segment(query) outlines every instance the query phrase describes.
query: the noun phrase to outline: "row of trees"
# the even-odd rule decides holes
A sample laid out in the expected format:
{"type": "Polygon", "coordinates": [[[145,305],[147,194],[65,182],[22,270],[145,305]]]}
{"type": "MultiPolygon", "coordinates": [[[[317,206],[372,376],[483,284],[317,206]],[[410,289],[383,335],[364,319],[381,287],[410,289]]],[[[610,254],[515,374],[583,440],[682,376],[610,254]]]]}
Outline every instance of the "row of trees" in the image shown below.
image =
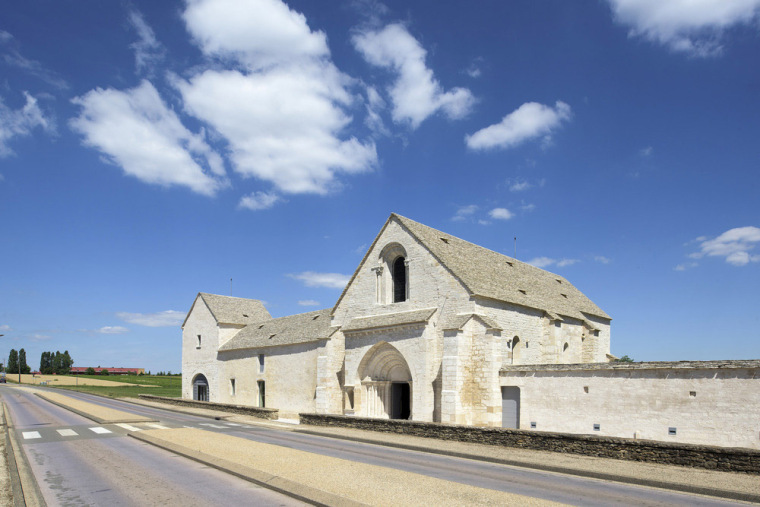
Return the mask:
{"type": "Polygon", "coordinates": [[[20,373],[25,374],[30,373],[31,369],[28,365],[26,361],[26,352],[23,348],[18,351],[11,349],[9,356],[8,363],[6,369],[7,373],[13,373],[17,374],[20,373]]]}
{"type": "Polygon", "coordinates": [[[70,356],[68,351],[66,350],[63,354],[58,351],[54,353],[52,351],[48,352],[42,352],[40,362],[39,372],[43,374],[52,374],[65,375],[70,373],[70,370],[74,362],[70,356]]]}

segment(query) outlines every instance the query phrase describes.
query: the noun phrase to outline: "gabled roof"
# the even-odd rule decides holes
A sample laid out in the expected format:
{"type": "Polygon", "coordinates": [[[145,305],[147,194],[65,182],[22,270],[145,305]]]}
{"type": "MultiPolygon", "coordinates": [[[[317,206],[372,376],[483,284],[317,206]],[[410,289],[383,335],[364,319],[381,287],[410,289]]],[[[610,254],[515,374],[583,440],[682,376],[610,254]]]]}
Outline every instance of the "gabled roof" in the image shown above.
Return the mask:
{"type": "Polygon", "coordinates": [[[226,351],[276,346],[310,342],[328,338],[332,331],[330,327],[330,309],[322,310],[267,320],[261,322],[249,324],[238,332],[230,340],[220,347],[218,351],[226,351]]]}
{"type": "Polygon", "coordinates": [[[396,220],[433,255],[472,295],[502,301],[545,311],[550,315],[557,314],[583,320],[589,315],[612,320],[608,315],[563,277],[474,244],[393,213],[386,222],[341,295],[334,308],[341,302],[351,284],[366,261],[369,254],[391,221],[396,220]]]}
{"type": "Polygon", "coordinates": [[[444,324],[443,329],[446,330],[462,330],[467,322],[472,319],[479,319],[488,329],[501,330],[501,327],[493,320],[486,316],[469,312],[468,314],[459,314],[452,317],[444,324]]]}
{"type": "MultiPolygon", "coordinates": [[[[242,325],[271,319],[271,316],[261,301],[257,300],[217,295],[200,292],[196,298],[196,303],[199,298],[203,300],[211,312],[218,324],[225,324],[242,325]]],[[[188,315],[192,312],[195,302],[188,315]]]]}

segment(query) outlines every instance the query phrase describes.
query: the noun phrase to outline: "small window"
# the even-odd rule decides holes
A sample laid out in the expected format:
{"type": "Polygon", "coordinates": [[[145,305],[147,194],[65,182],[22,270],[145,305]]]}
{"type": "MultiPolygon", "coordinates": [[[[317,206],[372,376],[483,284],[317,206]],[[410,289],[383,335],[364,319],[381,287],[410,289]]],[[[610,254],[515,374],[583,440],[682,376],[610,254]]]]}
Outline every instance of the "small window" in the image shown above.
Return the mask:
{"type": "Polygon", "coordinates": [[[513,267],[513,263],[509,261],[506,261],[507,264],[511,267],[513,267]]]}
{"type": "Polygon", "coordinates": [[[265,355],[263,354],[259,354],[258,357],[259,369],[259,373],[263,373],[264,372],[265,362],[265,355]]]}
{"type": "Polygon", "coordinates": [[[393,263],[392,269],[393,287],[393,301],[394,303],[406,301],[407,297],[407,280],[406,259],[403,257],[398,257],[393,263]]]}
{"type": "Polygon", "coordinates": [[[197,335],[197,344],[196,348],[199,349],[201,348],[202,339],[201,335],[197,335]]]}
{"type": "Polygon", "coordinates": [[[440,240],[447,244],[449,243],[449,240],[446,238],[441,237],[440,239],[442,239],[440,240]]]}
{"type": "Polygon", "coordinates": [[[689,396],[692,397],[696,397],[697,394],[696,391],[690,391],[689,396]]]}
{"type": "Polygon", "coordinates": [[[677,428],[675,427],[669,427],[668,430],[668,434],[673,436],[677,435],[677,428]]]}
{"type": "Polygon", "coordinates": [[[600,431],[600,424],[593,424],[593,427],[594,431],[600,431]]]}
{"type": "Polygon", "coordinates": [[[261,380],[259,380],[258,382],[257,380],[258,392],[258,406],[265,409],[266,405],[265,400],[266,396],[265,391],[265,381],[261,380]]]}
{"type": "Polygon", "coordinates": [[[563,353],[564,353],[568,350],[569,346],[570,345],[566,342],[563,347],[563,353]]]}
{"type": "Polygon", "coordinates": [[[234,378],[231,378],[230,381],[230,395],[234,397],[236,393],[236,382],[234,378]]]}
{"type": "Polygon", "coordinates": [[[568,296],[565,294],[561,294],[561,296],[565,298],[566,300],[568,296]]]}

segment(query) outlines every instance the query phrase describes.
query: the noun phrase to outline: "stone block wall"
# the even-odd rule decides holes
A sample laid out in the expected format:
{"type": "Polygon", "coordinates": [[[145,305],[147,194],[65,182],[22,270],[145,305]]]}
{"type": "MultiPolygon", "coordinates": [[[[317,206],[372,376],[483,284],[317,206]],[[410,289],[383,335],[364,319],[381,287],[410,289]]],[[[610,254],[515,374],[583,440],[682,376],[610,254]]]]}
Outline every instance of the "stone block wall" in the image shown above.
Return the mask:
{"type": "Polygon", "coordinates": [[[150,401],[155,401],[177,406],[184,406],[209,409],[256,417],[269,420],[276,420],[280,417],[278,409],[253,407],[239,405],[209,402],[156,396],[152,395],[140,394],[139,397],[150,401]]]}
{"type": "Polygon", "coordinates": [[[332,415],[303,414],[299,416],[302,424],[351,428],[388,433],[408,434],[414,436],[509,447],[575,454],[607,458],[684,466],[724,471],[760,474],[760,450],[684,444],[675,444],[651,441],[605,437],[466,426],[410,421],[375,419],[332,415]]]}

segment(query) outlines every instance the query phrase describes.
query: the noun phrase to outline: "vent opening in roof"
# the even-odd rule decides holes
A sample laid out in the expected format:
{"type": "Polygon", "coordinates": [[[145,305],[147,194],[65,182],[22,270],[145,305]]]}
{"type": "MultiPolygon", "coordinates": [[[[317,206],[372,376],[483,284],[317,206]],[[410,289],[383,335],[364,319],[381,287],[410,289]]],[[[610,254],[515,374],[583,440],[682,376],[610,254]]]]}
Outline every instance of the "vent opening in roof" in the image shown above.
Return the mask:
{"type": "Polygon", "coordinates": [[[269,336],[269,339],[271,339],[275,336],[277,335],[275,334],[273,334],[269,336]]]}
{"type": "Polygon", "coordinates": [[[520,293],[525,294],[523,295],[527,295],[527,292],[526,291],[522,289],[518,289],[520,293]]]}
{"type": "Polygon", "coordinates": [[[563,282],[559,279],[556,279],[557,283],[561,284],[563,282]]]}
{"type": "Polygon", "coordinates": [[[262,329],[264,326],[264,324],[261,324],[258,328],[258,329],[262,329]]]}
{"type": "Polygon", "coordinates": [[[441,237],[440,239],[442,239],[440,240],[447,244],[449,243],[449,240],[446,238],[441,237]]]}
{"type": "Polygon", "coordinates": [[[314,316],[312,320],[315,320],[319,318],[319,315],[315,315],[317,316],[314,316]]]}
{"type": "Polygon", "coordinates": [[[247,318],[250,317],[246,314],[242,314],[244,318],[245,317],[247,318]]]}
{"type": "Polygon", "coordinates": [[[567,299],[568,296],[566,294],[562,294],[560,295],[567,299]]]}
{"type": "Polygon", "coordinates": [[[511,267],[513,267],[513,263],[509,261],[506,261],[507,264],[511,267]]]}

